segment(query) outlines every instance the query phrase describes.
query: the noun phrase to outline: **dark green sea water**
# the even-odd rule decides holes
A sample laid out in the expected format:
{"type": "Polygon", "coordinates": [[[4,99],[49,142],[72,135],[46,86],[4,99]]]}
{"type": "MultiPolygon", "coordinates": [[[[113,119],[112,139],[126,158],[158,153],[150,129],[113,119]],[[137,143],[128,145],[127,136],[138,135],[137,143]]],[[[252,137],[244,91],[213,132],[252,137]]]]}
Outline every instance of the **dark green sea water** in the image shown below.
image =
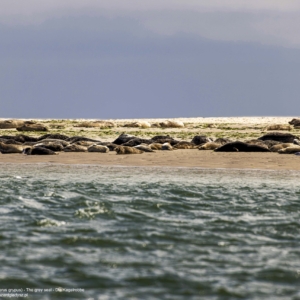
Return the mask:
{"type": "Polygon", "coordinates": [[[177,168],[143,168],[53,165],[24,165],[2,164],[0,172],[0,290],[16,289],[17,296],[29,294],[27,299],[300,299],[300,191],[299,172],[220,170],[177,168]]]}

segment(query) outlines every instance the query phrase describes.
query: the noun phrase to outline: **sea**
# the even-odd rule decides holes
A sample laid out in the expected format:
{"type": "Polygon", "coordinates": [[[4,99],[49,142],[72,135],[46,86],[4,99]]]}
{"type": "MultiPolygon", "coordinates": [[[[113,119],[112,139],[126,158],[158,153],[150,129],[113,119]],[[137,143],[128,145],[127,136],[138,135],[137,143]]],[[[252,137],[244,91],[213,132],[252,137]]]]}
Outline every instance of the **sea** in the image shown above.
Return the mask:
{"type": "Polygon", "coordinates": [[[300,299],[300,171],[279,171],[154,167],[132,167],[85,165],[36,164],[0,164],[0,299],[192,299],[300,299]]]}

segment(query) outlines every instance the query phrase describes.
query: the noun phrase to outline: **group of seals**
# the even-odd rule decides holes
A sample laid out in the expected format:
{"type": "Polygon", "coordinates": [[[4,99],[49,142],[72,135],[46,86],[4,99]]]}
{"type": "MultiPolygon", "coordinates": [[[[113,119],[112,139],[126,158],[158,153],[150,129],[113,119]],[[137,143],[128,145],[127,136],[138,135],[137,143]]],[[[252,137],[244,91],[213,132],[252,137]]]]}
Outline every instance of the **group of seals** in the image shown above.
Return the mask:
{"type": "Polygon", "coordinates": [[[300,152],[300,142],[298,137],[289,133],[271,132],[257,139],[246,141],[232,141],[222,138],[214,140],[205,136],[194,136],[191,141],[179,141],[167,135],[159,135],[148,139],[126,134],[122,134],[116,138],[113,142],[101,142],[100,140],[79,136],[70,137],[62,134],[47,134],[40,137],[32,137],[24,135],[10,136],[0,136],[0,152],[4,154],[13,153],[21,153],[29,155],[53,155],[62,152],[90,152],[107,153],[114,150],[117,154],[140,154],[144,152],[153,152],[162,150],[169,151],[180,149],[214,150],[216,152],[267,152],[290,153],[300,152]]]}

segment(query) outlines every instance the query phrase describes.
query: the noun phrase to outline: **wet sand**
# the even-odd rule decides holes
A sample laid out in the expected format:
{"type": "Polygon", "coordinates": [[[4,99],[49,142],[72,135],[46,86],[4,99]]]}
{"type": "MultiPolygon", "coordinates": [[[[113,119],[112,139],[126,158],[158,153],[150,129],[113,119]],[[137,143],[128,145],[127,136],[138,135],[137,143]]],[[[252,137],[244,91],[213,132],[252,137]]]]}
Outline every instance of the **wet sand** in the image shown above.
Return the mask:
{"type": "Polygon", "coordinates": [[[92,164],[118,166],[155,166],[178,167],[222,168],[235,169],[253,169],[276,170],[300,170],[300,157],[292,154],[264,153],[248,153],[244,152],[232,153],[233,152],[224,153],[209,151],[201,151],[197,149],[188,149],[190,150],[157,151],[154,153],[147,153],[131,155],[118,155],[114,152],[104,153],[68,153],[62,152],[57,155],[37,156],[29,156],[21,154],[0,154],[0,163],[33,164],[39,163],[54,164],[92,164]]]}

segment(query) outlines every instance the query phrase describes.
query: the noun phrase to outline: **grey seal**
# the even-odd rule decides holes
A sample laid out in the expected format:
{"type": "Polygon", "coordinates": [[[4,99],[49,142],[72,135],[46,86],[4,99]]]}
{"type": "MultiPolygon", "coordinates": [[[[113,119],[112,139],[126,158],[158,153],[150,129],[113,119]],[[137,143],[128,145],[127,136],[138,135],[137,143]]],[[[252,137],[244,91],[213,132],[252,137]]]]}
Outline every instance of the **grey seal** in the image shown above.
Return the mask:
{"type": "Polygon", "coordinates": [[[115,150],[117,153],[118,154],[142,154],[143,152],[143,151],[133,147],[125,146],[119,146],[115,148],[115,150]]]}
{"type": "Polygon", "coordinates": [[[201,145],[209,142],[213,142],[211,141],[213,140],[205,136],[201,136],[197,135],[198,136],[194,136],[191,142],[192,143],[196,145],[201,145]]]}
{"type": "Polygon", "coordinates": [[[292,154],[296,153],[300,151],[300,146],[295,145],[295,146],[284,148],[279,150],[278,153],[283,154],[292,154]]]}
{"type": "Polygon", "coordinates": [[[48,149],[41,147],[36,147],[32,148],[28,147],[23,150],[23,154],[30,155],[57,155],[57,153],[49,149],[48,149]]]}
{"type": "Polygon", "coordinates": [[[173,150],[173,148],[171,144],[169,143],[165,143],[163,144],[162,145],[161,151],[162,150],[170,150],[168,151],[173,150]]]}
{"type": "Polygon", "coordinates": [[[242,142],[236,141],[238,142],[234,142],[228,143],[214,150],[216,152],[270,152],[270,150],[268,148],[257,145],[249,144],[242,142]]]}
{"type": "Polygon", "coordinates": [[[145,152],[155,152],[154,150],[150,148],[147,144],[142,144],[140,145],[134,146],[134,148],[136,148],[145,152]]]}
{"type": "Polygon", "coordinates": [[[93,152],[106,153],[110,151],[108,147],[106,146],[94,144],[94,145],[89,146],[87,150],[89,151],[87,152],[93,152]]]}
{"type": "Polygon", "coordinates": [[[82,146],[74,144],[71,144],[69,145],[65,147],[64,147],[63,151],[66,152],[87,152],[87,147],[82,146]]]}
{"type": "Polygon", "coordinates": [[[5,154],[14,153],[22,153],[24,147],[21,145],[10,144],[6,144],[2,142],[0,142],[0,149],[1,153],[5,154]]]}
{"type": "Polygon", "coordinates": [[[269,140],[278,141],[282,143],[294,143],[292,142],[296,139],[298,139],[298,137],[294,135],[289,133],[277,132],[274,132],[266,134],[265,135],[257,139],[262,140],[269,140]]]}
{"type": "Polygon", "coordinates": [[[177,143],[172,147],[175,149],[194,149],[198,147],[193,143],[185,141],[181,141],[177,143]]]}

